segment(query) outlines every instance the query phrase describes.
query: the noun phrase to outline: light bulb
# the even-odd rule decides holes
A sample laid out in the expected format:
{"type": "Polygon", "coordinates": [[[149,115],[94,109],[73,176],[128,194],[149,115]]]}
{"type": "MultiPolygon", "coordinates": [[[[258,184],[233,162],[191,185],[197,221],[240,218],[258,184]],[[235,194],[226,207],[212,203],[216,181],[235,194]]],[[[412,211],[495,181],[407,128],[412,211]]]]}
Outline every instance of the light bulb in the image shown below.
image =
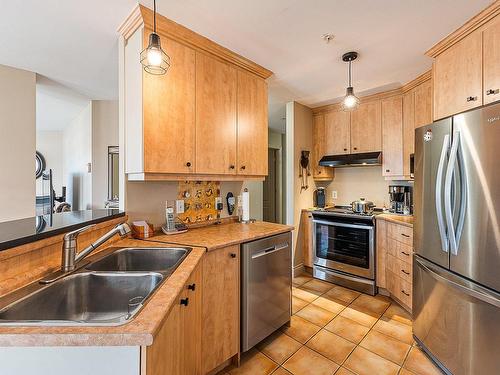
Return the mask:
{"type": "Polygon", "coordinates": [[[149,48],[147,53],[148,65],[155,66],[160,66],[162,62],[162,55],[160,50],[156,48],[149,48]]]}
{"type": "Polygon", "coordinates": [[[346,96],[344,99],[344,106],[348,108],[351,108],[355,106],[357,102],[357,98],[354,96],[346,96]]]}

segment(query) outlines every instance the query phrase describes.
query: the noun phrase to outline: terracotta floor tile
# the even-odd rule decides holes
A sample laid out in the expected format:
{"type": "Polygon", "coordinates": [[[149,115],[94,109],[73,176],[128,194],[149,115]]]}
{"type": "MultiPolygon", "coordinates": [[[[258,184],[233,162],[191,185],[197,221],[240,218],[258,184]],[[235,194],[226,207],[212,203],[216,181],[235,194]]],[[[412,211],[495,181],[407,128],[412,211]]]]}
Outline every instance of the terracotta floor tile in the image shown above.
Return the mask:
{"type": "Polygon", "coordinates": [[[325,295],[318,298],[312,302],[313,305],[318,306],[329,311],[339,314],[345,307],[347,307],[348,303],[344,301],[334,299],[333,297],[323,297],[327,295],[325,295]]]}
{"type": "Polygon", "coordinates": [[[267,356],[279,364],[281,364],[300,348],[303,345],[291,337],[280,331],[277,331],[262,342],[257,345],[257,350],[258,349],[267,356]]]}
{"type": "Polygon", "coordinates": [[[344,361],[352,351],[356,345],[353,343],[337,335],[326,330],[321,330],[311,339],[305,344],[312,349],[338,364],[342,364],[344,361]]]}
{"type": "Polygon", "coordinates": [[[326,293],[326,296],[332,297],[336,299],[350,303],[351,302],[361,294],[361,293],[336,285],[326,293]]]}
{"type": "Polygon", "coordinates": [[[336,314],[332,312],[319,307],[312,304],[310,304],[297,312],[296,316],[299,316],[321,327],[323,327],[334,318],[336,314]]]}
{"type": "Polygon", "coordinates": [[[377,331],[396,339],[400,340],[409,345],[411,345],[413,341],[412,334],[412,327],[396,320],[390,319],[386,317],[381,317],[374,326],[373,330],[377,331]]]}
{"type": "Polygon", "coordinates": [[[377,321],[381,314],[379,314],[369,311],[364,310],[362,311],[355,307],[350,307],[353,305],[350,305],[339,314],[344,317],[345,317],[354,321],[369,328],[371,328],[377,321]]]}
{"type": "Polygon", "coordinates": [[[275,370],[272,374],[273,375],[294,375],[292,374],[288,371],[282,367],[279,367],[279,368],[275,370]]]}
{"type": "Polygon", "coordinates": [[[412,347],[404,364],[403,367],[419,375],[438,375],[442,374],[441,372],[423,352],[417,347],[412,347]]]}
{"type": "Polygon", "coordinates": [[[285,325],[281,329],[282,331],[291,337],[303,344],[307,341],[321,329],[321,328],[306,320],[298,316],[294,315],[291,318],[290,326],[289,327],[285,325]]]}
{"type": "Polygon", "coordinates": [[[292,283],[295,285],[301,285],[307,282],[312,280],[313,278],[307,275],[300,275],[293,278],[292,283]]]}
{"type": "Polygon", "coordinates": [[[348,358],[344,364],[345,367],[359,375],[394,375],[398,374],[400,367],[394,363],[383,358],[359,346],[358,346],[348,358]]]}
{"type": "Polygon", "coordinates": [[[344,367],[340,367],[337,371],[336,373],[335,371],[335,375],[355,375],[355,374],[344,367]]]}
{"type": "Polygon", "coordinates": [[[277,364],[256,349],[251,349],[242,356],[241,363],[240,367],[231,369],[227,374],[234,375],[253,375],[257,374],[266,375],[271,374],[278,366],[277,364]]]}
{"type": "Polygon", "coordinates": [[[324,357],[305,346],[301,347],[295,354],[284,363],[283,367],[295,375],[332,375],[340,367],[332,361],[324,357]]]}
{"type": "Polygon", "coordinates": [[[380,296],[371,296],[362,294],[352,302],[351,307],[355,306],[382,315],[386,309],[390,306],[390,301],[386,297],[380,296]]]}
{"type": "Polygon", "coordinates": [[[304,307],[308,305],[309,302],[302,300],[301,299],[294,296],[292,296],[292,314],[294,314],[298,311],[304,307]]]}
{"type": "Polygon", "coordinates": [[[383,316],[400,322],[408,325],[412,325],[412,320],[410,314],[405,310],[401,307],[394,303],[392,303],[383,315],[383,316]]]}
{"type": "Polygon", "coordinates": [[[317,298],[321,295],[321,292],[313,291],[309,291],[305,290],[300,287],[292,287],[292,295],[307,302],[311,302],[317,298]]]}
{"type": "Polygon", "coordinates": [[[416,375],[416,374],[404,368],[401,368],[400,373],[399,371],[399,375],[416,375]]]}
{"type": "Polygon", "coordinates": [[[384,358],[396,363],[401,366],[402,365],[411,346],[395,339],[373,330],[371,330],[360,343],[361,346],[383,357],[384,358]]]}
{"type": "Polygon", "coordinates": [[[343,317],[339,315],[335,318],[328,324],[324,328],[329,331],[334,333],[356,344],[360,342],[370,329],[357,323],[349,319],[343,317]]]}
{"type": "Polygon", "coordinates": [[[315,279],[312,280],[307,282],[301,286],[304,289],[310,291],[314,291],[319,292],[322,294],[328,291],[334,287],[336,285],[327,282],[315,279]]]}

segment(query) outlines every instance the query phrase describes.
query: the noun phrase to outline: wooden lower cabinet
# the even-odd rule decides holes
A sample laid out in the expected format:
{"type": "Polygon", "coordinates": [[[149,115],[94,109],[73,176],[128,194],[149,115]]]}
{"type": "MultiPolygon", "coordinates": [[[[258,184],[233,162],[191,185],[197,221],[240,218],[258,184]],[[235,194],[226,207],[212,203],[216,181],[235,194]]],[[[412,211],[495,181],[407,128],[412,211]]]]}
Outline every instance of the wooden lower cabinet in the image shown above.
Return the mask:
{"type": "Polygon", "coordinates": [[[202,373],[201,362],[201,349],[202,313],[201,309],[202,303],[202,265],[200,264],[193,272],[181,292],[177,297],[169,314],[156,336],[152,345],[145,348],[145,363],[142,363],[142,374],[151,375],[198,375],[202,373]]]}
{"type": "Polygon", "coordinates": [[[376,280],[377,286],[385,289],[408,310],[411,311],[412,305],[412,283],[413,229],[409,227],[382,220],[377,220],[377,271],[376,280]]]}
{"type": "Polygon", "coordinates": [[[303,211],[301,217],[301,221],[299,231],[299,240],[302,245],[303,256],[303,260],[304,266],[313,268],[314,259],[313,238],[313,220],[311,211],[303,211]]]}
{"type": "Polygon", "coordinates": [[[208,252],[205,256],[203,261],[202,332],[201,344],[202,350],[202,368],[204,374],[215,369],[239,353],[240,326],[239,321],[240,262],[240,245],[234,245],[208,252]]]}

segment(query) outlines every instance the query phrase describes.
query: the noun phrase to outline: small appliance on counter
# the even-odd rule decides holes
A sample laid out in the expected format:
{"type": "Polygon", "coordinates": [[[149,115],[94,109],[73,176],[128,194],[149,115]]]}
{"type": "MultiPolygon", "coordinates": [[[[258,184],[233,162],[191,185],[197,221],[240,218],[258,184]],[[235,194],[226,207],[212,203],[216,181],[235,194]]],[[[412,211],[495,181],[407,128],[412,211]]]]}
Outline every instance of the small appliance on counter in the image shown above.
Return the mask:
{"type": "Polygon", "coordinates": [[[326,204],[326,197],[325,188],[321,187],[318,187],[314,192],[313,194],[314,206],[318,208],[325,208],[326,204]]]}
{"type": "Polygon", "coordinates": [[[411,186],[395,185],[390,185],[389,188],[390,203],[389,212],[398,214],[409,215],[413,214],[413,194],[411,186]]]}

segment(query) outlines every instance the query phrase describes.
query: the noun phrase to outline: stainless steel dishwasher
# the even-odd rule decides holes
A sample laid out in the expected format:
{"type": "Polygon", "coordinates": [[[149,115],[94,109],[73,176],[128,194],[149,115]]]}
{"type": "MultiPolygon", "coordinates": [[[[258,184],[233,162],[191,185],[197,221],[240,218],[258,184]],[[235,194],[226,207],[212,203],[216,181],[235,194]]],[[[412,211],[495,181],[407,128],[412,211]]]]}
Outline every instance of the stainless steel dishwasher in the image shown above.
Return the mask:
{"type": "Polygon", "coordinates": [[[275,331],[290,320],[291,313],[292,257],[291,251],[292,237],[290,232],[243,244],[242,249],[241,295],[242,299],[241,306],[242,351],[245,352],[275,331]]]}

